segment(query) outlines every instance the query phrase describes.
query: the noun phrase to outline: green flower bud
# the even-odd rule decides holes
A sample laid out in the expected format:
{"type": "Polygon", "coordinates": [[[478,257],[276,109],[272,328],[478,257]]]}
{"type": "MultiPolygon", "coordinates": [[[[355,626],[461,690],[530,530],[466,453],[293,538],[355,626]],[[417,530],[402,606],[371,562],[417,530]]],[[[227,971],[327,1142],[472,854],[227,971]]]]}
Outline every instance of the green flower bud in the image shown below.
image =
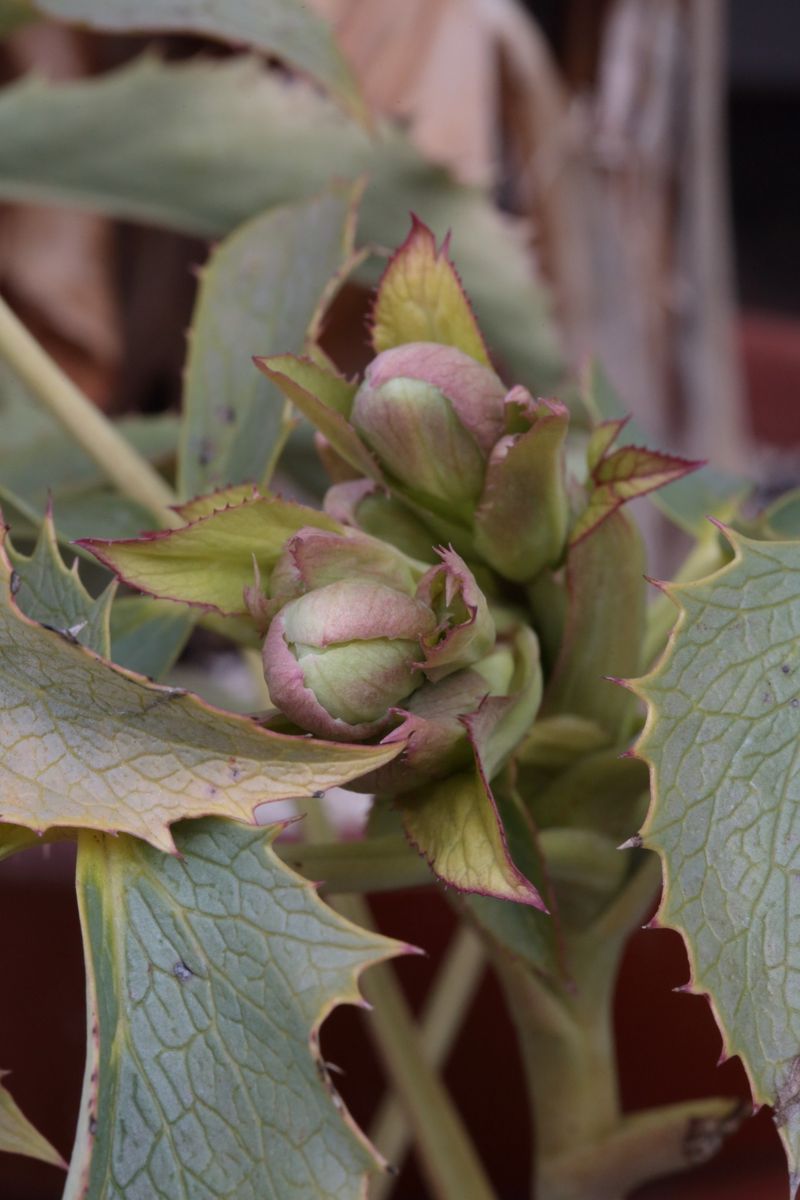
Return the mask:
{"type": "Polygon", "coordinates": [[[415,501],[445,515],[459,514],[468,519],[483,490],[487,457],[504,431],[504,385],[493,371],[456,348],[434,343],[410,343],[382,352],[367,368],[364,381],[354,400],[350,421],[385,469],[415,501]]]}
{"type": "Polygon", "coordinates": [[[264,645],[263,657],[266,680],[272,700],[294,723],[315,734],[339,740],[364,739],[386,728],[391,721],[391,709],[411,694],[425,679],[420,669],[421,639],[434,633],[437,618],[426,604],[385,584],[366,579],[350,579],[331,583],[287,603],[272,621],[264,645]]]}

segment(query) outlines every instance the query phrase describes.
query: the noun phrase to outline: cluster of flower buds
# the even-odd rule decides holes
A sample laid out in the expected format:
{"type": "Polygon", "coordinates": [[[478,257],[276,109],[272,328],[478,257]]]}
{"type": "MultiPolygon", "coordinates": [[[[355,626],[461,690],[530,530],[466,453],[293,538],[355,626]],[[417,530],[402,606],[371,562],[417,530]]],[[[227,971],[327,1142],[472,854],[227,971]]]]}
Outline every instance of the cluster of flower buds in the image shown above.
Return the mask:
{"type": "Polygon", "coordinates": [[[510,856],[491,783],[515,755],[540,711],[598,722],[612,739],[624,728],[628,713],[609,703],[603,674],[636,672],[644,589],[633,531],[617,510],[624,501],[678,477],[693,465],[631,446],[612,449],[623,421],[601,422],[585,439],[586,474],[568,487],[565,450],[569,421],[566,406],[505,385],[496,373],[445,247],[438,251],[431,233],[418,222],[386,270],[372,316],[373,357],[359,383],[339,375],[318,347],[306,359],[284,354],[255,362],[313,424],[332,483],[322,513],[239,485],[184,505],[185,526],[127,542],[86,544],[133,586],[250,621],[250,633],[263,637],[263,669],[278,724],[339,742],[397,743],[399,755],[357,785],[395,798],[409,836],[444,880],[458,888],[540,904],[534,887],[520,876],[510,856]],[[548,674],[544,697],[537,631],[541,634],[548,674]],[[596,637],[598,596],[604,605],[602,642],[596,637]]]}

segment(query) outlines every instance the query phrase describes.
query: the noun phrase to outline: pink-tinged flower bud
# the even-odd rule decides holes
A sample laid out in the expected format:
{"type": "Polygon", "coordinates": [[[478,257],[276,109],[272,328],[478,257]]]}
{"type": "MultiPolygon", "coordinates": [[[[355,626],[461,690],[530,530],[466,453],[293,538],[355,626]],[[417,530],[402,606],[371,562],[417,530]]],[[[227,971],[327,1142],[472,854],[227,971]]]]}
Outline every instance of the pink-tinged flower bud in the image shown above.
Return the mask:
{"type": "Polygon", "coordinates": [[[457,514],[468,520],[482,492],[489,453],[504,431],[504,385],[491,369],[454,347],[425,342],[404,344],[380,353],[367,367],[364,381],[354,399],[351,422],[385,469],[415,501],[445,515],[457,514]]]}
{"type": "Polygon", "coordinates": [[[465,562],[451,548],[439,550],[442,562],[429,570],[421,581],[417,594],[436,614],[438,621],[435,633],[423,639],[426,676],[434,682],[485,657],[493,648],[495,641],[495,624],[485,597],[465,562]]]}
{"type": "Polygon", "coordinates": [[[300,727],[317,735],[338,740],[361,740],[384,730],[392,721],[391,709],[410,696],[425,679],[419,666],[422,640],[432,635],[438,623],[434,612],[420,600],[378,581],[354,578],[328,584],[286,603],[271,623],[264,645],[263,657],[266,681],[273,703],[300,727]]]}
{"type": "Polygon", "coordinates": [[[417,563],[397,548],[356,530],[350,530],[343,534],[322,530],[310,526],[300,530],[288,540],[270,578],[269,593],[273,600],[282,603],[316,589],[341,580],[365,579],[383,583],[399,591],[412,595],[425,572],[424,564],[417,563]]]}

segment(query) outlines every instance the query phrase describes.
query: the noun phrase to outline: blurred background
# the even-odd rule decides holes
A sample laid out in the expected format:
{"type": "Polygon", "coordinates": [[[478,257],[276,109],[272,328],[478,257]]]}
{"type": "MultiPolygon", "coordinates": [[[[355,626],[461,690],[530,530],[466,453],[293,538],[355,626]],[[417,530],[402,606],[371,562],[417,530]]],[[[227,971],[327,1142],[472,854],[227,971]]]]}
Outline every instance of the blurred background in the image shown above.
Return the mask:
{"type": "MultiPolygon", "coordinates": [[[[402,125],[426,162],[440,165],[463,185],[485,190],[510,221],[547,310],[554,383],[596,358],[653,446],[711,460],[719,470],[754,478],[762,501],[800,482],[800,4],[792,0],[405,0],[310,0],[333,25],[373,112],[402,125]]],[[[196,237],[66,208],[10,204],[0,207],[0,287],[35,333],[98,405],[111,414],[170,412],[179,404],[185,337],[206,242],[196,237]]],[[[67,850],[57,847],[8,862],[0,876],[2,991],[0,1056],[20,1105],[66,1155],[71,1143],[83,1062],[82,967],[67,850]]],[[[720,1042],[705,1002],[672,993],[688,976],[678,937],[661,932],[637,935],[625,963],[618,1007],[624,1101],[633,1108],[711,1093],[748,1094],[743,1074],[735,1061],[716,1069],[720,1042]]],[[[502,1197],[526,1195],[528,1121],[510,1027],[491,979],[485,978],[451,1057],[447,1074],[502,1197]]],[[[59,80],[101,74],[154,45],[169,60],[230,53],[218,45],[187,37],[103,36],[44,21],[23,22],[0,43],[0,76],[6,84],[31,72],[59,80]]],[[[640,1200],[714,1197],[784,1200],[786,1187],[777,1139],[766,1111],[734,1138],[718,1162],[640,1193],[640,1200]]],[[[399,964],[412,1001],[419,1007],[451,927],[447,906],[429,892],[384,898],[376,908],[384,929],[427,948],[431,958],[399,964]]],[[[381,1080],[357,1013],[338,1011],[324,1028],[325,1055],[346,1068],[340,1087],[358,1119],[368,1125],[380,1098],[381,1080]]],[[[367,289],[355,282],[341,292],[325,338],[339,364],[353,370],[363,362],[367,289]]],[[[60,1195],[62,1180],[55,1169],[6,1155],[0,1159],[2,1200],[46,1200],[60,1195]]],[[[392,1194],[422,1200],[427,1192],[411,1160],[392,1194]]],[[[674,550],[657,526],[650,538],[667,571],[674,550]]]]}

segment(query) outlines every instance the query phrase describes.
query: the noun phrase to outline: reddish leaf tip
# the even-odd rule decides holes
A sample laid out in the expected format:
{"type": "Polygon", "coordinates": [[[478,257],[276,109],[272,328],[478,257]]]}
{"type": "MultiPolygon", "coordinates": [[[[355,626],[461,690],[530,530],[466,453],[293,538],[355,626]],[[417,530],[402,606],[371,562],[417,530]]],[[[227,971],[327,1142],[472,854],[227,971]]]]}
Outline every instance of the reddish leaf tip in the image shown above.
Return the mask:
{"type": "Polygon", "coordinates": [[[601,677],[611,683],[630,691],[634,691],[630,680],[615,676],[609,675],[605,675],[601,677]]]}

